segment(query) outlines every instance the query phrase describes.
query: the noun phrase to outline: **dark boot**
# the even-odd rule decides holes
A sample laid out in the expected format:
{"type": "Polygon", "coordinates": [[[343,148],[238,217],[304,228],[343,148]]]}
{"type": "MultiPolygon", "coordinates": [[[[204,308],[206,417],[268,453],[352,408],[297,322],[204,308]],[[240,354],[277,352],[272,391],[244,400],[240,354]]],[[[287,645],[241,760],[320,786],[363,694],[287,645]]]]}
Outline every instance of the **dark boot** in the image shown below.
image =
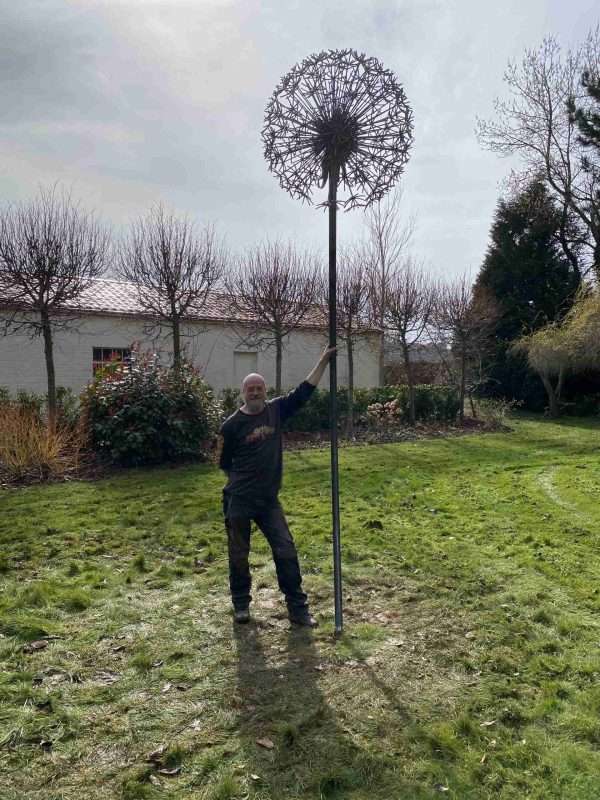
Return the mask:
{"type": "Polygon", "coordinates": [[[249,623],[250,619],[250,613],[248,608],[244,608],[240,609],[234,609],[234,621],[239,624],[245,624],[249,623]]]}
{"type": "Polygon", "coordinates": [[[307,607],[302,609],[289,609],[288,613],[290,622],[295,625],[311,628],[315,628],[318,627],[318,622],[309,612],[307,607]]]}

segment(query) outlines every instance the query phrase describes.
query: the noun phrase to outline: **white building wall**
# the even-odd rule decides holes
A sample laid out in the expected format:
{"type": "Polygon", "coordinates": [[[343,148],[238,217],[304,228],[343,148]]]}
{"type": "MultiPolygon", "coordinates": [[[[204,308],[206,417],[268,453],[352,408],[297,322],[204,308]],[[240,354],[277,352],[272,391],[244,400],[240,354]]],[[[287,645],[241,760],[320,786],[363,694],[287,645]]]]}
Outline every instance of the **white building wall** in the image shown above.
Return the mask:
{"type": "MultiPolygon", "coordinates": [[[[109,316],[85,316],[71,330],[54,332],[54,352],[57,386],[68,387],[78,394],[92,378],[92,364],[93,348],[129,348],[133,342],[139,342],[142,350],[152,349],[160,352],[162,362],[168,364],[171,360],[170,340],[167,331],[152,335],[146,331],[142,319],[109,316]]],[[[208,323],[185,327],[183,342],[188,357],[200,369],[208,383],[217,391],[235,385],[234,354],[236,350],[257,352],[257,371],[264,375],[267,385],[272,387],[275,382],[275,352],[273,348],[261,350],[243,345],[233,329],[219,323],[208,323]]],[[[42,394],[47,390],[42,338],[31,339],[22,334],[0,337],[0,386],[6,386],[13,392],[22,389],[42,394]]],[[[284,348],[282,368],[282,383],[284,388],[290,388],[298,384],[312,368],[327,342],[325,332],[300,330],[287,337],[284,348]]],[[[378,381],[378,334],[372,334],[362,342],[355,355],[355,387],[377,386],[378,381]]],[[[347,363],[345,346],[341,343],[338,358],[338,383],[343,386],[347,381],[347,363]]],[[[328,385],[327,373],[321,383],[322,388],[328,385]]]]}

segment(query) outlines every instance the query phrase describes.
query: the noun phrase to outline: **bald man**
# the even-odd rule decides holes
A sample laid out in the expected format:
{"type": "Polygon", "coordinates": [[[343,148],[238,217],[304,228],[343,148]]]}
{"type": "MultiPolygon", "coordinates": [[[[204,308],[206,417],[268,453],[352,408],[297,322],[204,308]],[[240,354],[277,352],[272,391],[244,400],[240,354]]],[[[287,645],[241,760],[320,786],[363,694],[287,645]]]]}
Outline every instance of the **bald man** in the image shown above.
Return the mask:
{"type": "Polygon", "coordinates": [[[306,595],[302,589],[302,581],[296,548],[278,497],[282,476],[282,424],[307,402],[321,378],[335,348],[326,348],[314,368],[300,385],[287,395],[267,401],[265,379],[255,372],[245,377],[242,386],[243,406],[226,420],[221,428],[222,442],[220,465],[229,478],[223,492],[223,504],[228,542],[230,587],[235,621],[242,624],[249,622],[249,614],[251,579],[248,560],[250,548],[251,522],[255,522],[270,544],[276,569],[279,586],[285,597],[290,621],[295,624],[314,628],[318,622],[310,615],[306,595]]]}

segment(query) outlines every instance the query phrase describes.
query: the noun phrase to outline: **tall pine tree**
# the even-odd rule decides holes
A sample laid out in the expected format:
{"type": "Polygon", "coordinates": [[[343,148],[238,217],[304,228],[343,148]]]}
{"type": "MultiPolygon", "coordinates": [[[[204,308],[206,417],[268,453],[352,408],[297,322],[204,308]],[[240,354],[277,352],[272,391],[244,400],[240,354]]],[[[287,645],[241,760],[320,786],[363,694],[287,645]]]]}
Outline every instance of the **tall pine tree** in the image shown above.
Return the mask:
{"type": "Polygon", "coordinates": [[[587,107],[576,107],[573,98],[569,103],[569,110],[579,129],[581,144],[588,149],[590,156],[584,163],[584,169],[600,179],[600,75],[592,76],[589,71],[584,71],[581,84],[585,87],[589,100],[587,107]]]}
{"type": "Polygon", "coordinates": [[[586,89],[589,100],[585,106],[576,107],[574,100],[570,100],[569,107],[570,114],[575,121],[579,131],[579,141],[585,149],[585,154],[582,158],[582,169],[589,177],[591,188],[588,212],[591,230],[595,242],[593,267],[597,280],[600,280],[600,76],[597,72],[593,76],[587,69],[582,75],[582,84],[586,89]]]}
{"type": "Polygon", "coordinates": [[[475,292],[484,289],[494,298],[501,313],[494,330],[495,346],[491,348],[487,368],[488,379],[487,390],[489,394],[522,401],[527,408],[543,409],[545,398],[539,380],[530,370],[524,358],[510,353],[510,346],[514,340],[551,322],[562,318],[572,304],[581,279],[565,257],[559,242],[561,215],[542,182],[534,181],[520,194],[509,200],[501,200],[498,205],[491,231],[491,241],[474,288],[475,292]]]}

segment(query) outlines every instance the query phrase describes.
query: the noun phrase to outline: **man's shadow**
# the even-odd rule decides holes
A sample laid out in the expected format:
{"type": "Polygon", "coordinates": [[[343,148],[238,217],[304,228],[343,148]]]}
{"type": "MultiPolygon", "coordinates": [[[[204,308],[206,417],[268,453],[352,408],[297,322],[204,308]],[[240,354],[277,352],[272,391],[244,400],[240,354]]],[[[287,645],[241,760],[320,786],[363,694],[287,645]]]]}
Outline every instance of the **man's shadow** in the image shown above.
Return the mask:
{"type": "Polygon", "coordinates": [[[366,774],[371,772],[370,757],[360,749],[340,727],[318,683],[321,666],[312,631],[293,627],[287,631],[276,629],[276,635],[270,635],[268,627],[254,621],[245,626],[233,624],[233,636],[237,653],[238,685],[236,703],[239,710],[239,727],[249,774],[254,774],[267,783],[273,797],[283,797],[313,789],[316,796],[330,796],[363,783],[366,774]]]}

